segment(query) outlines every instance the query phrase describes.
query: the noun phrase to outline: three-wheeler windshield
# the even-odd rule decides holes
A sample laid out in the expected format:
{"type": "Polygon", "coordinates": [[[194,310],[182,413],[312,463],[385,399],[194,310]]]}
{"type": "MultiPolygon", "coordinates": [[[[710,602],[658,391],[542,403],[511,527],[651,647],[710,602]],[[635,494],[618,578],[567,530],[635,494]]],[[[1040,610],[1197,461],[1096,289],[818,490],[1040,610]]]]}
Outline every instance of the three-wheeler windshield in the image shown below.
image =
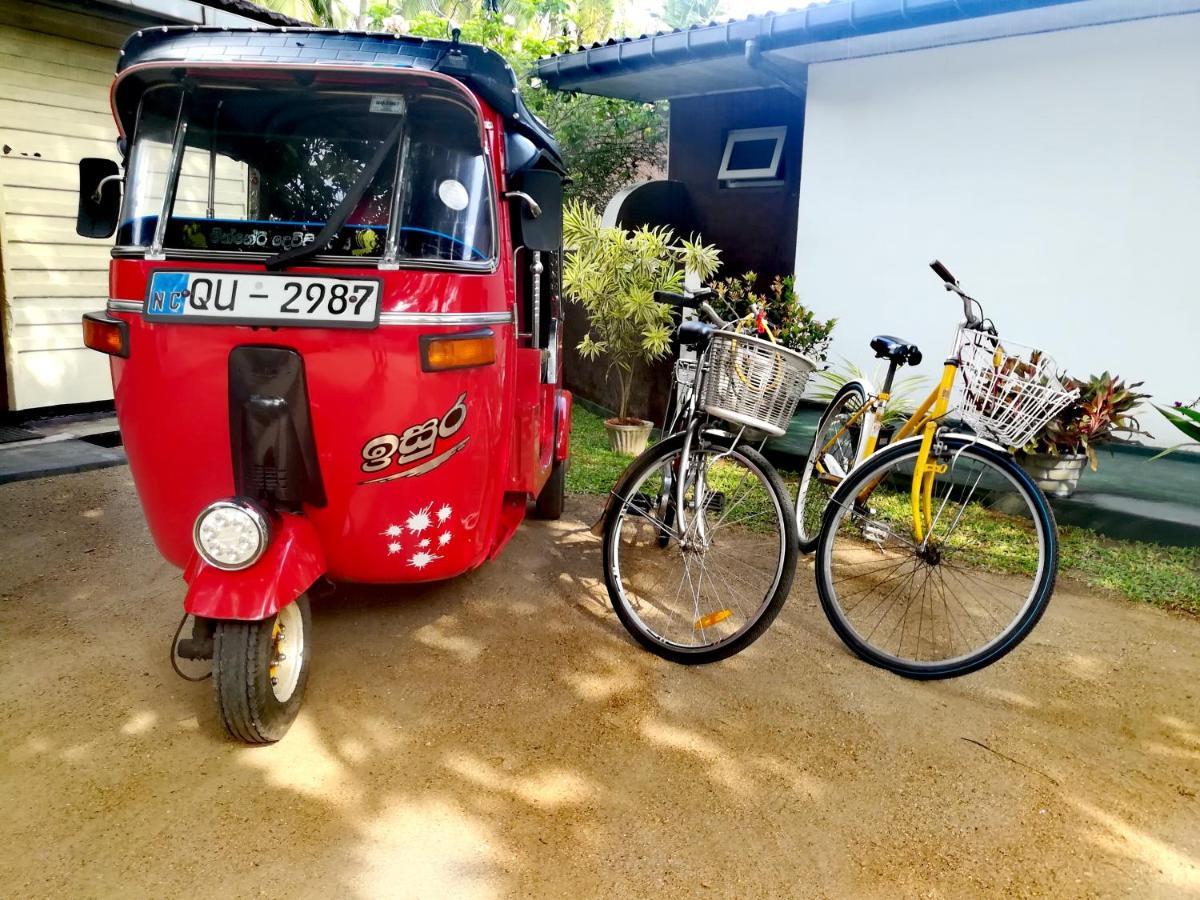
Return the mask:
{"type": "Polygon", "coordinates": [[[143,100],[132,145],[118,245],[174,251],[269,256],[311,243],[350,194],[358,197],[322,256],[415,264],[486,264],[494,258],[493,201],[477,116],[460,102],[440,95],[204,87],[171,87],[148,91],[143,100]]]}

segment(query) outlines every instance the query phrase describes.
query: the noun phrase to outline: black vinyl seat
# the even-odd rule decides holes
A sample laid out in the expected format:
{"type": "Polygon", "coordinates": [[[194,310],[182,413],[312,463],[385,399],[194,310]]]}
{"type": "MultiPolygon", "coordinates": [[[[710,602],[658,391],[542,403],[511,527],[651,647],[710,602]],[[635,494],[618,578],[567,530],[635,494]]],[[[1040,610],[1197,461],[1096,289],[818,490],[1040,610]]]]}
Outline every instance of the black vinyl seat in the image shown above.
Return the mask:
{"type": "Polygon", "coordinates": [[[876,357],[889,360],[897,365],[918,365],[922,359],[922,354],[918,347],[894,336],[882,335],[872,338],[870,346],[875,352],[876,357]]]}
{"type": "Polygon", "coordinates": [[[680,324],[677,333],[679,343],[684,346],[692,346],[699,350],[703,350],[708,346],[711,336],[716,329],[711,325],[697,321],[690,321],[680,324]]]}

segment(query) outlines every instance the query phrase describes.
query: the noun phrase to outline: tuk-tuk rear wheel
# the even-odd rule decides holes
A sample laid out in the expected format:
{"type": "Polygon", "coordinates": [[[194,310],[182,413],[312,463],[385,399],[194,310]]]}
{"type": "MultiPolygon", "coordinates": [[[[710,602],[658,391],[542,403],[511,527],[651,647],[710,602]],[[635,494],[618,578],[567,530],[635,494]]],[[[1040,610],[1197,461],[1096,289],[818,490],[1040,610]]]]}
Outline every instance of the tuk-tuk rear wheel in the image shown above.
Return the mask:
{"type": "Polygon", "coordinates": [[[549,478],[535,500],[535,514],[538,519],[556,520],[562,517],[565,503],[565,478],[567,466],[567,460],[554,462],[549,478]]]}
{"type": "Polygon", "coordinates": [[[221,621],[217,623],[214,638],[213,677],[218,710],[224,726],[231,736],[249,743],[270,743],[282,738],[298,713],[307,681],[311,654],[311,619],[308,597],[303,595],[273,616],[260,621],[221,621]]]}

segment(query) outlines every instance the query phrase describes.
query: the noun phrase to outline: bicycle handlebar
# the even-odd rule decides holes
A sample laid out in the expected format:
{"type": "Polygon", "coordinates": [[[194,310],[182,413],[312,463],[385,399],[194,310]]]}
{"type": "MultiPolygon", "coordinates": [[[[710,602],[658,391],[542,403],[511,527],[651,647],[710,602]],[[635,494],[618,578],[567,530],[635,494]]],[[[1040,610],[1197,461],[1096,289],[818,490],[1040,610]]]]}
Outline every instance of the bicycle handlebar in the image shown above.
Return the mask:
{"type": "Polygon", "coordinates": [[[706,319],[718,327],[723,327],[728,324],[713,308],[704,298],[711,295],[712,291],[706,290],[690,295],[675,294],[663,291],[655,291],[653,296],[656,302],[680,308],[696,310],[706,319]]]}
{"type": "Polygon", "coordinates": [[[655,301],[661,304],[690,309],[698,310],[700,305],[700,300],[695,297],[662,291],[655,291],[653,296],[655,301]]]}
{"type": "Polygon", "coordinates": [[[935,260],[930,263],[930,267],[945,283],[953,285],[957,285],[958,281],[944,264],[939,260],[935,260]]]}
{"type": "Polygon", "coordinates": [[[981,304],[963,290],[959,285],[958,281],[946,266],[939,260],[935,260],[930,263],[930,268],[943,280],[945,289],[958,295],[962,301],[965,319],[965,323],[968,328],[976,328],[983,323],[981,304]],[[975,308],[979,308],[979,315],[975,313],[975,308]]]}

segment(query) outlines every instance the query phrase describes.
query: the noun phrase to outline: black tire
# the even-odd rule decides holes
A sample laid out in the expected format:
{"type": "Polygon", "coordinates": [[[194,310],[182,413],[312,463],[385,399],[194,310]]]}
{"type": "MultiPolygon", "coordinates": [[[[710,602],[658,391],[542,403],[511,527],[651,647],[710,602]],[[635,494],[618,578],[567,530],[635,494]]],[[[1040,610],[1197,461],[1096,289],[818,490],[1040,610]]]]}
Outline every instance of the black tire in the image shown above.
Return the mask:
{"type": "Polygon", "coordinates": [[[258,744],[275,742],[283,737],[298,714],[308,678],[311,658],[311,617],[307,595],[302,595],[291,605],[299,615],[281,610],[279,614],[260,621],[218,621],[214,637],[213,679],[218,710],[224,727],[231,736],[244,742],[258,744]],[[302,624],[302,650],[299,671],[294,688],[286,699],[280,701],[271,682],[271,669],[275,652],[275,626],[281,616],[302,624]]]}
{"type": "MultiPolygon", "coordinates": [[[[849,382],[840,389],[823,412],[814,436],[814,442],[802,469],[795,506],[799,550],[803,553],[811,553],[817,546],[826,503],[819,503],[820,496],[833,493],[823,483],[813,484],[813,479],[817,450],[828,442],[834,435],[826,433],[828,423],[837,420],[844,411],[853,412],[867,402],[868,396],[864,388],[858,382],[849,382]]],[[[857,459],[866,432],[859,426],[848,431],[846,436],[852,449],[853,459],[857,459]]]]}
{"type": "Polygon", "coordinates": [[[565,482],[568,460],[554,462],[549,478],[535,500],[535,518],[547,520],[556,520],[562,517],[565,503],[565,482]]]}
{"type": "MultiPolygon", "coordinates": [[[[730,639],[707,645],[691,647],[666,642],[645,628],[627,606],[615,567],[614,551],[625,504],[618,498],[625,497],[645,476],[682,448],[685,437],[681,432],[650,448],[632,462],[614,488],[615,497],[606,509],[603,525],[603,566],[610,602],[623,625],[642,647],[666,659],[683,664],[699,664],[715,662],[740,652],[760,637],[777,617],[790,591],[797,562],[795,527],[790,494],[778,473],[762,455],[747,445],[739,444],[734,452],[748,465],[757,469],[770,489],[781,533],[780,562],[770,596],[757,611],[757,616],[730,639]]],[[[696,442],[702,446],[729,449],[730,439],[705,435],[696,442]]],[[[669,552],[679,544],[673,541],[663,552],[669,552]]]]}
{"type": "MultiPolygon", "coordinates": [[[[1048,500],[1025,471],[1008,454],[965,437],[946,436],[938,439],[952,459],[972,459],[995,468],[996,474],[1006,476],[1030,512],[1029,523],[1042,545],[1040,569],[1035,573],[1025,604],[1002,632],[980,650],[943,663],[906,661],[884,652],[857,634],[839,603],[834,585],[848,582],[845,576],[835,580],[831,556],[840,521],[848,515],[862,515],[866,511],[854,499],[874,481],[887,477],[887,471],[917,452],[918,441],[905,441],[874,453],[839,486],[826,511],[826,519],[818,544],[815,565],[818,592],[824,612],[841,640],[863,660],[907,678],[920,679],[941,679],[964,675],[992,664],[1014,649],[1031,631],[1043,615],[1054,589],[1058,564],[1058,542],[1055,522],[1048,500]]],[[[883,575],[886,585],[899,578],[890,567],[883,575]]],[[[846,588],[847,596],[862,597],[846,588]]],[[[930,592],[931,608],[935,596],[930,592]]]]}

